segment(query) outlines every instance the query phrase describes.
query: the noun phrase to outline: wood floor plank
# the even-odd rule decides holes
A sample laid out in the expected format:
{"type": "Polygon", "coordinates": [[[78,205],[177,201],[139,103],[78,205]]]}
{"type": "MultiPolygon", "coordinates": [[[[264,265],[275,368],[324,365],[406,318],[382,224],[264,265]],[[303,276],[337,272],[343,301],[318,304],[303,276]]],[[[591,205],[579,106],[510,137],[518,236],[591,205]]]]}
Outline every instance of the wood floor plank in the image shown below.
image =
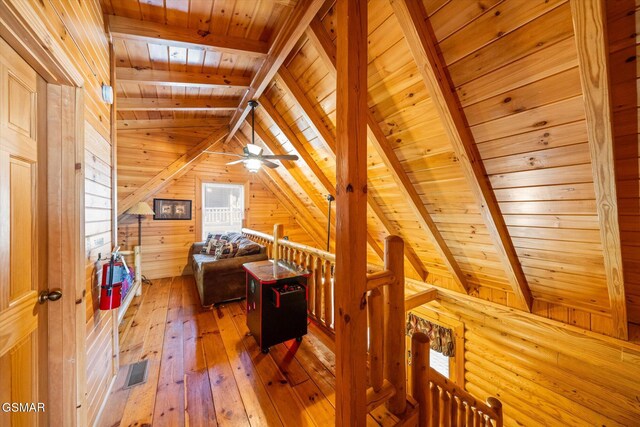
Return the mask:
{"type": "Polygon", "coordinates": [[[210,382],[210,387],[217,421],[219,426],[250,426],[242,401],[239,390],[229,363],[214,315],[213,311],[202,311],[197,313],[197,326],[203,337],[203,345],[210,382]]]}
{"type": "Polygon", "coordinates": [[[145,337],[140,360],[148,360],[147,381],[143,384],[132,388],[120,423],[121,426],[139,426],[152,423],[160,369],[160,365],[164,339],[165,326],[167,317],[170,287],[173,279],[156,283],[159,288],[152,291],[159,294],[158,299],[151,314],[148,332],[145,337]]]}
{"type": "Polygon", "coordinates": [[[271,347],[270,352],[271,355],[280,370],[292,386],[295,386],[309,380],[309,376],[296,358],[295,349],[298,347],[288,347],[284,344],[279,344],[271,347]]]}
{"type": "Polygon", "coordinates": [[[204,352],[202,332],[197,329],[196,313],[201,310],[199,298],[192,280],[186,277],[183,289],[183,305],[181,313],[181,319],[183,327],[183,341],[185,405],[185,425],[191,427],[205,427],[218,425],[217,424],[204,352]]]}
{"type": "Polygon", "coordinates": [[[176,277],[172,282],[170,291],[168,311],[166,322],[158,385],[153,416],[153,426],[180,426],[185,424],[184,413],[185,400],[184,395],[183,334],[183,327],[181,319],[181,312],[183,304],[182,289],[185,281],[180,277],[176,277]]]}
{"type": "Polygon", "coordinates": [[[216,317],[222,340],[236,381],[242,392],[241,396],[247,415],[252,426],[279,426],[283,425],[265,387],[259,378],[250,356],[244,346],[238,345],[242,340],[230,314],[225,314],[223,310],[221,315],[216,317]]]}
{"type": "Polygon", "coordinates": [[[231,316],[242,339],[242,342],[250,355],[260,377],[267,390],[272,401],[284,425],[289,426],[311,426],[316,425],[298,397],[293,391],[285,377],[282,374],[270,355],[266,355],[262,353],[253,336],[249,335],[249,331],[245,322],[245,316],[241,309],[236,304],[222,309],[225,315],[231,316]],[[233,313],[229,310],[233,308],[233,313]]]}

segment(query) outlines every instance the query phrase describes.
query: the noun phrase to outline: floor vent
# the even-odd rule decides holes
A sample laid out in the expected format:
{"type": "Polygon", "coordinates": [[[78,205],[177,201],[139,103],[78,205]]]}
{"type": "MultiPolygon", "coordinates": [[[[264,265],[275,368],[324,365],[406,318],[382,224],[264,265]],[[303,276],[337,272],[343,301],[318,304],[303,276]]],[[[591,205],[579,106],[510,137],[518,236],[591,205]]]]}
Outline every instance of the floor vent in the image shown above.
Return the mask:
{"type": "Polygon", "coordinates": [[[125,385],[124,387],[125,389],[133,387],[146,382],[147,378],[148,366],[148,360],[144,360],[130,365],[125,385]]]}

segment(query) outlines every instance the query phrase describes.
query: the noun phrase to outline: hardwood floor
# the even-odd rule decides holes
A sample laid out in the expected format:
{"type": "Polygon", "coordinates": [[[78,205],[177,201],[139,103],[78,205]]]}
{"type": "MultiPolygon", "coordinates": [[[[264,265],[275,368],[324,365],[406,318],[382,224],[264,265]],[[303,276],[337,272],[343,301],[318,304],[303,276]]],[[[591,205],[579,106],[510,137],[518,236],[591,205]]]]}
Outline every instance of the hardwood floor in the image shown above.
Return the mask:
{"type": "MultiPolygon", "coordinates": [[[[272,347],[268,355],[262,354],[253,337],[248,335],[243,302],[230,303],[212,310],[202,309],[192,276],[154,280],[153,285],[144,287],[142,296],[133,301],[120,326],[120,367],[116,381],[100,420],[100,426],[283,426],[333,426],[335,413],[335,360],[332,340],[311,323],[308,334],[300,344],[294,340],[272,347]],[[145,359],[150,360],[147,382],[128,389],[123,389],[129,365],[145,359]]],[[[393,425],[397,420],[382,406],[368,417],[368,426],[393,425]]]]}

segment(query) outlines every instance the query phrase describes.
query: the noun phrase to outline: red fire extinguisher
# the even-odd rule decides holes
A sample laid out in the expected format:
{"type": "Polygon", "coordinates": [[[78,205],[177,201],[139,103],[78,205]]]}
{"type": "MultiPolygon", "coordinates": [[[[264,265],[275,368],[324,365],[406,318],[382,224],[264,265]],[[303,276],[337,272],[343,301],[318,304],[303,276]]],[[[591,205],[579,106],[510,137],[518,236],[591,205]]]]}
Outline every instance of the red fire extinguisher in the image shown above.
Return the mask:
{"type": "Polygon", "coordinates": [[[102,283],[101,290],[100,302],[99,306],[101,310],[111,310],[120,307],[121,303],[121,299],[122,281],[114,283],[114,272],[118,263],[116,261],[118,254],[117,249],[112,255],[108,264],[103,265],[102,283]]]}

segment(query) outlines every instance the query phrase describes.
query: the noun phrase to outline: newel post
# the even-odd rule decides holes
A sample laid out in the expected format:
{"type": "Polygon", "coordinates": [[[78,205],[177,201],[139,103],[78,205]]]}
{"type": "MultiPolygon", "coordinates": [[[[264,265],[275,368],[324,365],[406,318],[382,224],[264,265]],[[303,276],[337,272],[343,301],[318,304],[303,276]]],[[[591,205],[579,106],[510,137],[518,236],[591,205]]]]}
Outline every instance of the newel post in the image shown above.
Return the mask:
{"type": "Polygon", "coordinates": [[[405,361],[406,347],[405,334],[404,283],[404,241],[398,236],[392,235],[385,238],[384,260],[385,269],[390,270],[395,275],[395,282],[387,287],[387,300],[388,318],[385,339],[385,353],[386,377],[396,389],[396,393],[387,403],[388,409],[395,414],[403,414],[406,408],[406,366],[405,361]]]}
{"type": "Polygon", "coordinates": [[[496,417],[496,423],[495,427],[503,427],[503,422],[502,403],[497,398],[493,397],[489,397],[486,402],[489,407],[495,411],[496,417]]]}
{"type": "Polygon", "coordinates": [[[412,335],[411,344],[411,352],[412,396],[418,404],[419,408],[419,419],[418,426],[423,427],[427,427],[429,418],[431,398],[430,400],[429,376],[430,366],[430,348],[429,339],[427,335],[421,332],[417,332],[412,335]]]}
{"type": "Polygon", "coordinates": [[[272,256],[275,266],[278,262],[280,254],[280,250],[278,241],[282,238],[283,234],[283,224],[274,224],[273,235],[274,238],[272,250],[272,256]]]}

